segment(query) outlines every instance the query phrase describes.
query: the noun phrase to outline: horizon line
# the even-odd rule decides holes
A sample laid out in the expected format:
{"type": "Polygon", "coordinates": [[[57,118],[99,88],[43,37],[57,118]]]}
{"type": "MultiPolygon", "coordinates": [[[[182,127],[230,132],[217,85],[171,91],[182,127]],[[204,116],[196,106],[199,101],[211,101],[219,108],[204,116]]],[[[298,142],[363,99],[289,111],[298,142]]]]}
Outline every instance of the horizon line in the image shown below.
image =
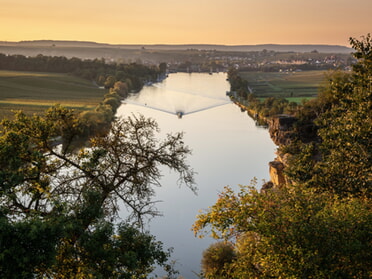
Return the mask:
{"type": "Polygon", "coordinates": [[[132,45],[139,46],[195,46],[199,45],[206,46],[224,46],[229,47],[250,46],[263,46],[267,45],[272,46],[306,46],[304,45],[311,46],[334,46],[350,48],[352,47],[340,44],[315,43],[269,43],[247,44],[235,44],[213,43],[110,43],[104,42],[83,40],[55,39],[34,39],[32,40],[8,41],[4,40],[0,40],[1,43],[11,43],[44,42],[69,42],[88,43],[106,45],[115,46],[119,46],[123,45],[128,46],[132,45]]]}

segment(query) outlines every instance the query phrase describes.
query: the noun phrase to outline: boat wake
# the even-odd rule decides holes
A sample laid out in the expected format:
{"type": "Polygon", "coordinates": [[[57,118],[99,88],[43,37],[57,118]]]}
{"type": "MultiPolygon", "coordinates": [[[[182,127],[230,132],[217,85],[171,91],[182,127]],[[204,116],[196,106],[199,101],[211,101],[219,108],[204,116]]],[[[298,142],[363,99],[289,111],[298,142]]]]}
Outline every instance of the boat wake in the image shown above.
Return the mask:
{"type": "Polygon", "coordinates": [[[231,101],[224,100],[224,102],[215,104],[212,104],[208,106],[203,107],[188,111],[185,111],[180,109],[170,110],[155,106],[144,103],[134,101],[134,100],[127,99],[122,103],[127,104],[129,104],[147,108],[166,113],[174,115],[177,115],[178,118],[182,118],[183,116],[199,112],[204,111],[221,106],[223,106],[231,103],[231,101]]]}

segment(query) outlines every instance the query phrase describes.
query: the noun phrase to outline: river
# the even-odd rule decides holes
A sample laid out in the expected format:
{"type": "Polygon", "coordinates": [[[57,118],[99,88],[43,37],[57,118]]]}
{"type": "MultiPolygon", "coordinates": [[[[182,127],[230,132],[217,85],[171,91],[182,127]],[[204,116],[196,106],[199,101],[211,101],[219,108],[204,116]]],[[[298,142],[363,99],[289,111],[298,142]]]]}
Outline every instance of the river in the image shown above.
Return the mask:
{"type": "Polygon", "coordinates": [[[239,184],[247,186],[254,177],[260,180],[269,180],[268,162],[274,159],[276,146],[272,142],[266,129],[256,126],[254,121],[245,112],[241,112],[240,108],[230,102],[226,94],[229,89],[229,84],[226,80],[227,76],[223,73],[215,73],[211,75],[207,73],[178,73],[169,75],[163,82],[144,87],[140,93],[132,96],[119,107],[117,116],[124,116],[139,113],[157,120],[162,134],[181,131],[185,132],[184,142],[193,150],[188,162],[197,173],[195,177],[198,189],[197,196],[185,187],[177,187],[177,175],[164,169],[162,181],[162,187],[156,190],[156,200],[161,200],[157,207],[163,216],[152,219],[148,226],[148,230],[159,240],[163,242],[165,248],[174,247],[172,257],[176,262],[175,267],[183,278],[191,279],[198,278],[195,273],[199,273],[202,253],[214,240],[208,237],[201,239],[194,237],[191,227],[199,210],[207,208],[216,202],[218,194],[228,185],[236,189],[239,184]],[[176,112],[182,112],[182,118],[177,117],[176,112]]]}

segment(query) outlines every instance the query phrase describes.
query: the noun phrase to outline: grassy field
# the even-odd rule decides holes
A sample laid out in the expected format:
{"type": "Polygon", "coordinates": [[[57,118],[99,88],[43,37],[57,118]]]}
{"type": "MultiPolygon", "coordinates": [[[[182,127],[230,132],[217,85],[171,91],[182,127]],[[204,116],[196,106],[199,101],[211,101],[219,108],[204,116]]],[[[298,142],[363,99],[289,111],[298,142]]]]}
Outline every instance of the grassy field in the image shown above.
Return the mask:
{"type": "Polygon", "coordinates": [[[99,89],[89,81],[66,74],[42,73],[10,71],[0,71],[0,119],[12,116],[11,110],[23,110],[26,114],[39,113],[51,106],[55,104],[60,104],[67,107],[79,110],[93,108],[102,100],[106,90],[99,89]]]}
{"type": "Polygon", "coordinates": [[[303,98],[310,99],[316,97],[320,86],[324,78],[324,71],[305,71],[301,72],[242,72],[241,77],[247,80],[251,89],[256,96],[260,98],[264,98],[274,96],[286,98],[291,101],[301,102],[303,98]]]}

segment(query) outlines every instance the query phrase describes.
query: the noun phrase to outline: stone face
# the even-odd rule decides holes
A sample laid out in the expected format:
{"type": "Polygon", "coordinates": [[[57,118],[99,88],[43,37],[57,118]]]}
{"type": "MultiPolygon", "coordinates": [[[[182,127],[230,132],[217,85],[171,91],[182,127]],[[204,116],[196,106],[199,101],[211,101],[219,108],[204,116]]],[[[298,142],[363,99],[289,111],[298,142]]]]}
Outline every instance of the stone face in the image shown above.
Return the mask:
{"type": "Polygon", "coordinates": [[[269,170],[271,182],[273,183],[274,187],[280,187],[285,185],[286,184],[286,180],[283,172],[284,168],[285,167],[283,163],[278,161],[271,161],[273,162],[269,162],[269,170]]]}
{"type": "MultiPolygon", "coordinates": [[[[308,142],[317,140],[316,132],[317,128],[314,123],[301,123],[301,128],[295,125],[298,120],[296,117],[286,114],[281,114],[268,118],[264,118],[264,122],[268,124],[270,137],[277,146],[282,146],[289,145],[292,141],[297,140],[304,142],[308,142]]],[[[269,163],[269,170],[271,181],[270,181],[263,185],[262,190],[285,186],[286,184],[291,182],[286,177],[284,173],[284,168],[289,163],[291,155],[289,154],[277,154],[277,158],[273,161],[269,163]]],[[[248,112],[252,118],[256,119],[258,113],[248,110],[248,112]]],[[[237,103],[242,109],[244,105],[237,103]]]]}
{"type": "MultiPolygon", "coordinates": [[[[272,118],[269,123],[269,133],[271,138],[276,145],[281,146],[290,144],[294,140],[296,136],[294,126],[298,119],[293,116],[282,114],[283,115],[278,115],[272,118]]],[[[281,187],[285,185],[287,181],[284,173],[284,169],[288,161],[289,154],[277,154],[278,156],[275,160],[269,163],[269,171],[272,184],[273,182],[273,187],[281,187]]]]}
{"type": "Polygon", "coordinates": [[[291,141],[293,139],[294,135],[293,124],[298,120],[294,117],[289,115],[277,115],[270,120],[269,127],[269,133],[271,138],[276,145],[288,145],[291,141]]]}

